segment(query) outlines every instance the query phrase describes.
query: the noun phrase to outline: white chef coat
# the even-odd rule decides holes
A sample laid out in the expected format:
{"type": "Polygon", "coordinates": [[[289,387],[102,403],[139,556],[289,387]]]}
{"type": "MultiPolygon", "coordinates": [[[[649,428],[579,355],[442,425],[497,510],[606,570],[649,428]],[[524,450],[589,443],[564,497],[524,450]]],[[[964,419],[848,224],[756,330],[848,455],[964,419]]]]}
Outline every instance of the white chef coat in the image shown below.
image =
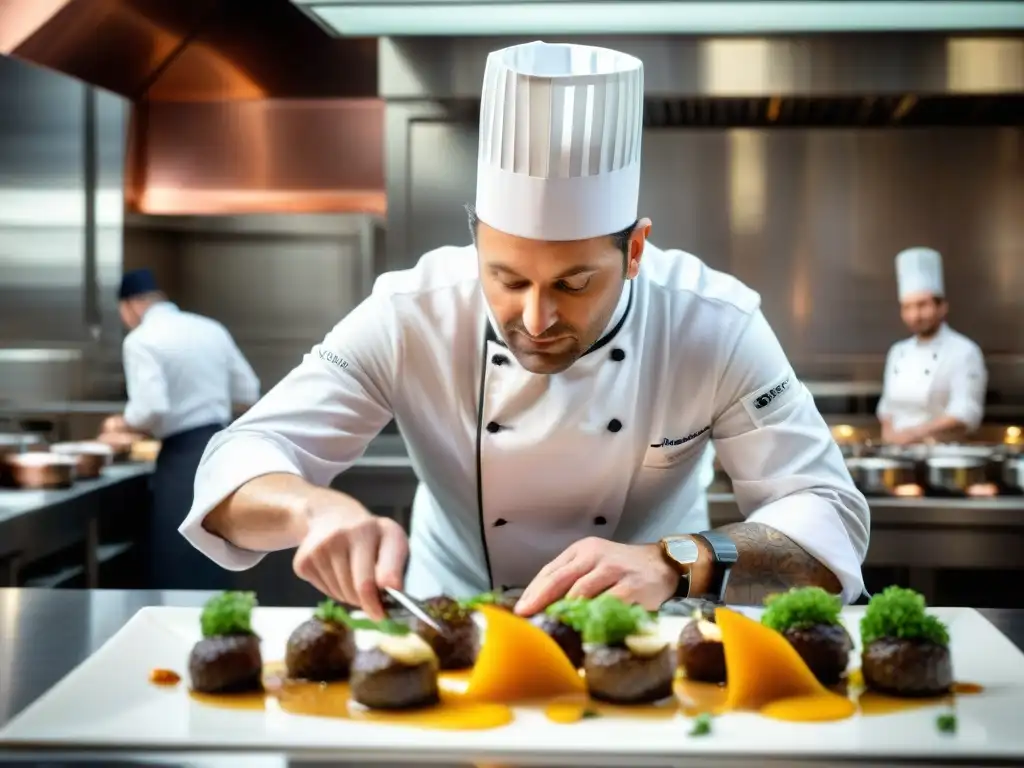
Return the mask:
{"type": "Polygon", "coordinates": [[[544,565],[577,540],[590,535],[630,543],[652,542],[667,534],[697,532],[707,526],[706,484],[698,466],[710,438],[731,480],[743,515],[782,531],[833,570],[848,601],[863,593],[861,566],[869,541],[869,507],[853,484],[837,445],[758,307],[760,296],[732,277],[712,270],[692,255],[646,245],[639,277],[625,284],[619,306],[604,336],[566,371],[553,375],[532,374],[517,363],[490,324],[474,247],[443,247],[427,254],[412,269],[380,275],[370,296],[352,311],[258,404],[210,442],[196,476],[194,506],[179,531],[224,568],[239,570],[254,566],[264,554],[240,549],[203,529],[203,516],[242,484],[265,473],[293,473],[323,487],[353,464],[392,416],[404,437],[419,484],[413,505],[406,589],[422,597],[444,592],[458,597],[494,587],[525,586],[544,565]]]}
{"type": "Polygon", "coordinates": [[[146,432],[159,439],[201,426],[227,423],[231,420],[233,403],[249,405],[258,401],[260,390],[259,379],[224,326],[213,319],[182,311],[172,302],[161,302],[151,306],[145,313],[140,324],[125,336],[122,351],[128,399],[123,418],[131,428],[146,432]]]}
{"type": "Polygon", "coordinates": [[[879,418],[891,418],[894,430],[913,428],[943,416],[950,416],[964,423],[969,431],[975,431],[982,422],[988,377],[983,355],[977,344],[944,324],[930,340],[922,341],[914,337],[899,341],[890,348],[885,365],[883,393],[876,411],[879,418]]]}

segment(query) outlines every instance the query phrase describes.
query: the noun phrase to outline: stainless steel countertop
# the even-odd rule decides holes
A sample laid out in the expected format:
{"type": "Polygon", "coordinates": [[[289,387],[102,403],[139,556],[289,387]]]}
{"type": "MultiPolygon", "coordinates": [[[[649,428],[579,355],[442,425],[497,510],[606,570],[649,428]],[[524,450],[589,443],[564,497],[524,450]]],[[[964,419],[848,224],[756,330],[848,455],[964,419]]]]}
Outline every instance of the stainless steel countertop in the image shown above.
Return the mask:
{"type": "MultiPolygon", "coordinates": [[[[0,726],[45,692],[113,636],[140,608],[147,606],[201,606],[211,593],[145,591],[0,589],[0,726]]],[[[372,755],[349,755],[347,763],[327,755],[314,758],[292,759],[286,754],[210,754],[98,752],[28,752],[0,749],[0,763],[63,765],[143,765],[238,766],[246,768],[277,768],[327,762],[336,765],[360,765],[376,761],[372,755]]],[[[1024,650],[1024,611],[984,610],[979,611],[1018,646],[1024,650]]],[[[698,757],[691,760],[672,760],[671,765],[729,766],[828,765],[821,761],[720,760],[698,757]]],[[[426,762],[422,757],[413,754],[390,758],[392,766],[426,762]]],[[[463,763],[468,766],[497,762],[481,755],[463,763]]],[[[860,763],[842,762],[848,768],[860,763]]],[[[512,766],[506,757],[499,763],[512,766]]],[[[586,765],[599,764],[588,758],[586,765]]]]}
{"type": "Polygon", "coordinates": [[[77,498],[131,478],[152,472],[154,464],[147,462],[129,462],[122,464],[113,464],[105,468],[100,478],[77,481],[68,489],[38,490],[0,489],[0,524],[14,517],[77,498]]]}

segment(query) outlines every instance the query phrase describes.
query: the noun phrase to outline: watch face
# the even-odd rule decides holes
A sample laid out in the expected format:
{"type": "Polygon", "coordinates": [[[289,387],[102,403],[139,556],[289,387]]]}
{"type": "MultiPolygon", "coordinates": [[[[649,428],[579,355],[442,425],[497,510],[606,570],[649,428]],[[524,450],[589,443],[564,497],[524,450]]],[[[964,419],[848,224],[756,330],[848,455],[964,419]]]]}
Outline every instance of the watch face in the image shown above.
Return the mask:
{"type": "Polygon", "coordinates": [[[699,549],[695,541],[689,538],[680,538],[676,539],[668,539],[665,545],[668,555],[675,561],[681,564],[691,564],[697,562],[699,555],[699,549]]]}

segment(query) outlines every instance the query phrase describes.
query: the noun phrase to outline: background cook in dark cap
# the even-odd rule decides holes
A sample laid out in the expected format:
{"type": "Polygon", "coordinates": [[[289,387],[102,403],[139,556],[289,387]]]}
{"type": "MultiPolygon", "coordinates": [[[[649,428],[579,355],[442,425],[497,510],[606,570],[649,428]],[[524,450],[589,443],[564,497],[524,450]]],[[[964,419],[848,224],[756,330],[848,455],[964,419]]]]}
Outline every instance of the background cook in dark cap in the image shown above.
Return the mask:
{"type": "Polygon", "coordinates": [[[153,479],[153,510],[151,531],[146,546],[149,588],[165,589],[222,589],[227,575],[197,553],[176,532],[192,504],[192,490],[196,469],[208,440],[231,421],[233,407],[251,405],[259,399],[260,387],[258,378],[225,327],[215,320],[181,310],[165,297],[150,269],[142,269],[124,273],[118,295],[121,319],[129,331],[124,340],[122,353],[128,401],[124,414],[108,418],[103,431],[128,431],[148,434],[162,442],[153,479]]]}

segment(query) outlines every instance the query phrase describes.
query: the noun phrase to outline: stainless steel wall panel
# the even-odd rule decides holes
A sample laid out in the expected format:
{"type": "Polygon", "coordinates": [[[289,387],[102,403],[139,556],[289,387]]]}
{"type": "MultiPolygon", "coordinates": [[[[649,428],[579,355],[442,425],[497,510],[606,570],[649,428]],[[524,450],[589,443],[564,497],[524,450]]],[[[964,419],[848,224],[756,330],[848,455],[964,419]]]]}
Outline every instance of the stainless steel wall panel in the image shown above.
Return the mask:
{"type": "MultiPolygon", "coordinates": [[[[645,63],[645,93],[647,97],[703,97],[870,96],[914,94],[991,94],[1024,92],[1024,39],[1018,34],[984,36],[972,34],[871,34],[752,37],[689,37],[664,35],[566,36],[577,42],[615,48],[640,58],[645,63]]],[[[382,37],[379,41],[379,91],[387,101],[403,99],[478,99],[487,54],[495,49],[536,39],[532,37],[382,37]]]]}
{"type": "MultiPolygon", "coordinates": [[[[644,134],[641,212],[653,219],[652,241],[661,247],[689,250],[714,267],[733,273],[762,293],[764,309],[801,374],[806,378],[878,381],[888,346],[905,334],[897,313],[893,259],[900,249],[925,243],[944,252],[952,325],[976,340],[986,352],[993,387],[999,397],[1024,396],[1024,334],[1020,333],[1020,299],[1024,286],[1024,128],[936,129],[841,129],[725,130],[648,129],[644,134]]],[[[407,267],[432,247],[470,242],[462,205],[474,198],[477,124],[453,118],[439,102],[397,102],[388,104],[388,268],[407,267]]]]}

